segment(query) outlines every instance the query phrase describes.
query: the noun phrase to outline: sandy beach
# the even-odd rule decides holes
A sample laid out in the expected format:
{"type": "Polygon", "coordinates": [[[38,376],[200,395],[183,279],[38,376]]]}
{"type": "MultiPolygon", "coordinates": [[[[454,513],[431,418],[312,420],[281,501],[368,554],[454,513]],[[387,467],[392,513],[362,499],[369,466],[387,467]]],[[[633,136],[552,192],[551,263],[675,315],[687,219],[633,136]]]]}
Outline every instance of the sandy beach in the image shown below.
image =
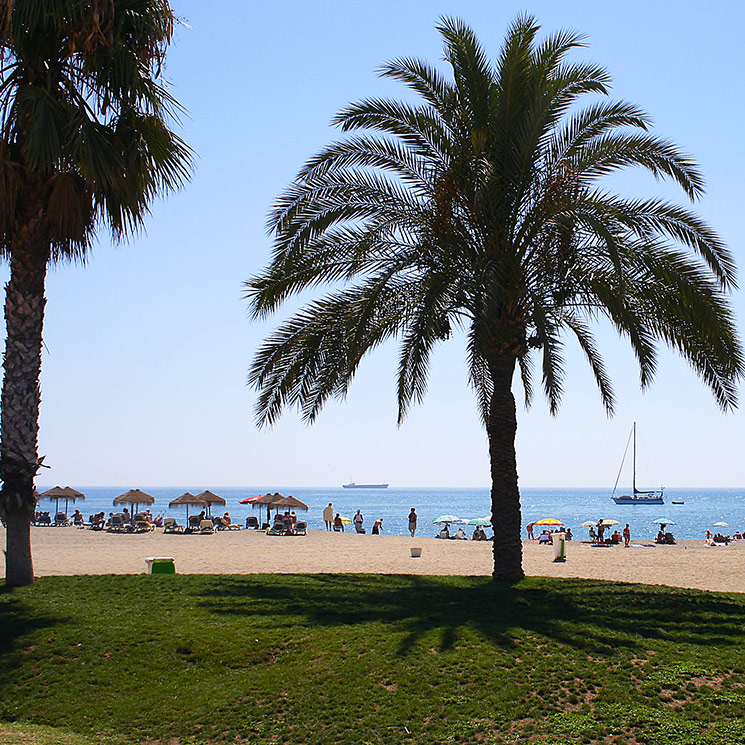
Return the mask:
{"type": "MultiPolygon", "coordinates": [[[[220,532],[212,535],[163,534],[162,530],[141,534],[112,534],[71,527],[64,528],[32,527],[32,544],[35,576],[143,573],[146,569],[145,556],[165,556],[174,557],[177,573],[207,573],[243,574],[256,573],[359,573],[449,575],[490,575],[492,565],[491,542],[445,541],[429,537],[409,537],[314,531],[303,537],[268,536],[261,532],[245,530],[220,532]],[[422,547],[421,558],[411,558],[410,547],[422,547]]],[[[709,547],[702,541],[687,540],[672,546],[656,546],[639,542],[626,549],[621,546],[599,548],[577,541],[568,542],[567,562],[553,563],[553,549],[533,541],[523,541],[524,569],[528,575],[612,580],[720,591],[745,592],[745,541],[732,542],[728,547],[709,547]]],[[[5,543],[4,529],[0,528],[0,540],[5,543]]]]}

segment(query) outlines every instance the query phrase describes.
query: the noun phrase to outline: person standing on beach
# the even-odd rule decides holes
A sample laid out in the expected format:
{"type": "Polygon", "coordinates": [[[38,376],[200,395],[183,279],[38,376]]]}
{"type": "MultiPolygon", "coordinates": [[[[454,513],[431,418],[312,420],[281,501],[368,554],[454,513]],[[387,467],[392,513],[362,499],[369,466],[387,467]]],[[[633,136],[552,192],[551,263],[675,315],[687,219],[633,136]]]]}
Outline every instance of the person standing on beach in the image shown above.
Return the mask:
{"type": "Polygon", "coordinates": [[[328,506],[324,508],[323,513],[323,517],[327,531],[332,531],[332,525],[334,518],[333,502],[329,502],[328,506]]]}
{"type": "Polygon", "coordinates": [[[365,531],[363,527],[364,518],[359,508],[353,518],[353,522],[357,533],[364,533],[365,531]]]}
{"type": "Polygon", "coordinates": [[[623,531],[624,547],[629,547],[630,539],[630,529],[629,524],[626,524],[624,529],[623,531]]]}
{"type": "Polygon", "coordinates": [[[534,536],[533,532],[534,522],[533,524],[532,522],[526,525],[527,535],[529,540],[533,540],[534,536]]]}
{"type": "Polygon", "coordinates": [[[414,507],[412,507],[408,517],[409,530],[412,538],[415,534],[417,525],[417,515],[414,507]]]}

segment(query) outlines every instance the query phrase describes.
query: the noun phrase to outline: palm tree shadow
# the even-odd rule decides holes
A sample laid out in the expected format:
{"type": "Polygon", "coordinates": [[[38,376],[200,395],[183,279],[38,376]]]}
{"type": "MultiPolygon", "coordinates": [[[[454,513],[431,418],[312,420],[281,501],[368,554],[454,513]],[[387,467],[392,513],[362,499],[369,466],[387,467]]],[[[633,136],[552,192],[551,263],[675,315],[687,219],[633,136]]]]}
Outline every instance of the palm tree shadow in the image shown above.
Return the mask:
{"type": "Polygon", "coordinates": [[[244,615],[264,620],[272,626],[342,626],[382,623],[404,634],[396,653],[405,656],[425,635],[438,634],[441,651],[455,647],[466,629],[473,629],[501,648],[512,649],[515,630],[522,629],[590,654],[606,654],[618,648],[646,649],[649,641],[662,640],[717,646],[745,639],[745,631],[737,621],[745,609],[745,597],[587,580],[552,580],[532,578],[516,584],[498,583],[485,578],[446,578],[414,576],[324,575],[281,577],[256,575],[243,577],[218,577],[200,604],[214,614],[244,615]]]}

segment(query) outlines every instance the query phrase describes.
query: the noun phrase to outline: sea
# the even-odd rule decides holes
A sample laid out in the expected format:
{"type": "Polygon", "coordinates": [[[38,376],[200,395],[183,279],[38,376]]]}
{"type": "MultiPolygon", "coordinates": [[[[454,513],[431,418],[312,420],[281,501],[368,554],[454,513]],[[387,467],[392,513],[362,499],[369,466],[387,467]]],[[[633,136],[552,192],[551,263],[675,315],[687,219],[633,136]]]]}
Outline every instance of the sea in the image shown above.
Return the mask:
{"type": "MultiPolygon", "coordinates": [[[[233,522],[244,524],[248,514],[264,519],[267,510],[239,504],[246,497],[278,492],[284,496],[292,495],[309,506],[308,513],[299,512],[299,519],[305,519],[310,529],[324,529],[322,510],[331,501],[336,512],[351,519],[358,509],[362,512],[368,533],[375,519],[382,518],[383,534],[408,535],[408,513],[413,506],[419,516],[417,535],[434,536],[439,530],[433,522],[446,513],[466,519],[490,516],[489,488],[398,487],[392,485],[384,489],[345,489],[338,487],[304,487],[275,485],[270,487],[137,487],[156,498],[150,509],[155,516],[174,517],[181,523],[185,523],[186,511],[184,507],[169,508],[169,502],[187,491],[197,494],[208,488],[226,500],[226,505],[213,507],[213,515],[229,512],[233,522]]],[[[664,491],[664,505],[615,505],[607,488],[522,488],[521,493],[523,537],[527,537],[524,525],[546,518],[555,518],[571,528],[575,538],[587,538],[587,529],[579,527],[584,521],[617,520],[621,529],[628,522],[634,540],[652,539],[657,533],[659,520],[667,522],[676,539],[699,539],[717,522],[727,523],[728,527],[718,529],[724,533],[745,532],[745,488],[669,488],[664,491]]],[[[112,506],[114,498],[133,487],[86,487],[77,485],[73,487],[85,494],[85,500],[66,506],[69,515],[77,506],[87,519],[92,513],[120,511],[112,506]]],[[[54,512],[56,508],[54,501],[42,500],[38,509],[54,512]]],[[[43,493],[50,485],[37,487],[43,493]]],[[[63,500],[59,509],[66,509],[63,500]]]]}

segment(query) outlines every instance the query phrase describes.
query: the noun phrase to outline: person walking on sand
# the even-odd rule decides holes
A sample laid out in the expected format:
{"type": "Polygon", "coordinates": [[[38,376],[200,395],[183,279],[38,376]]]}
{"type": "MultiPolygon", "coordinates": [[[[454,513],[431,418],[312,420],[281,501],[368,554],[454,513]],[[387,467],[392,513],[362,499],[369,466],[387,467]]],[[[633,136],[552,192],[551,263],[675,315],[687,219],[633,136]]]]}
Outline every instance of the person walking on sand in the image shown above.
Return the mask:
{"type": "Polygon", "coordinates": [[[417,515],[414,507],[412,507],[408,517],[408,522],[409,530],[411,537],[415,536],[417,525],[417,515]]]}
{"type": "Polygon", "coordinates": [[[534,523],[530,522],[532,523],[528,523],[526,527],[528,539],[533,541],[534,537],[533,531],[534,523]]]}
{"type": "Polygon", "coordinates": [[[333,503],[329,502],[328,506],[324,508],[323,513],[323,518],[327,531],[332,531],[332,527],[334,519],[333,503]]]}
{"type": "Polygon", "coordinates": [[[630,539],[630,529],[629,524],[626,524],[624,529],[623,531],[624,547],[629,547],[630,539]]]}

